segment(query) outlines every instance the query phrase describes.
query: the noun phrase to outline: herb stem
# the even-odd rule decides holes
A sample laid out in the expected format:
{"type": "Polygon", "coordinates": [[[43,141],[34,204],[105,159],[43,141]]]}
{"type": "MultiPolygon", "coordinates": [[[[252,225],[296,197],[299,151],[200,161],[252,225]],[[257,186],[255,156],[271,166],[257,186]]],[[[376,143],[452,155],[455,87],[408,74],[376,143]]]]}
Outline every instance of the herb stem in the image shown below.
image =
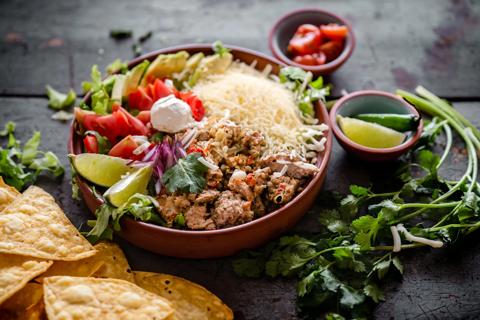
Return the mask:
{"type": "Polygon", "coordinates": [[[439,231],[444,229],[455,228],[467,228],[478,227],[480,226],[480,222],[478,222],[474,224],[452,224],[441,226],[428,228],[424,229],[425,231],[430,232],[434,232],[439,231]]]}
{"type": "Polygon", "coordinates": [[[439,162],[436,167],[437,171],[439,169],[446,159],[451,149],[452,143],[452,133],[451,129],[449,125],[445,123],[444,125],[443,123],[443,127],[446,137],[446,146],[441,158],[439,161],[439,162]]]}
{"type": "Polygon", "coordinates": [[[401,205],[400,206],[400,210],[404,209],[413,208],[423,208],[427,209],[442,208],[454,207],[458,205],[461,201],[453,201],[455,202],[441,203],[436,204],[434,203],[429,203],[431,204],[425,203],[408,203],[401,205]]]}
{"type": "Polygon", "coordinates": [[[399,192],[400,191],[396,191],[394,192],[382,193],[380,193],[376,194],[378,193],[369,194],[368,197],[370,199],[377,197],[389,197],[397,195],[399,192]]]}
{"type": "MultiPolygon", "coordinates": [[[[390,246],[387,245],[383,246],[375,246],[370,248],[370,251],[389,251],[393,250],[393,246],[390,246]]],[[[401,245],[401,249],[410,249],[425,246],[425,244],[421,243],[411,243],[413,244],[409,244],[401,245]]]]}

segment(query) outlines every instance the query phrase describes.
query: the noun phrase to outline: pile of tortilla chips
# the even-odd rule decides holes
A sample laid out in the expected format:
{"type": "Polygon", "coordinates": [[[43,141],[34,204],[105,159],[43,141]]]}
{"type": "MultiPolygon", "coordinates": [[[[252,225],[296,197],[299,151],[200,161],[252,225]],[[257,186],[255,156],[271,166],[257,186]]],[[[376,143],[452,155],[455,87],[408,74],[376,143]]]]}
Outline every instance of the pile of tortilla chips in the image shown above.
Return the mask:
{"type": "Polygon", "coordinates": [[[120,247],[111,242],[103,242],[92,246],[71,223],[52,197],[42,189],[32,186],[22,194],[6,184],[0,176],[0,320],[11,319],[51,319],[165,319],[174,320],[193,319],[233,319],[233,312],[221,300],[203,287],[178,277],[164,274],[131,271],[129,264],[120,247]]]}

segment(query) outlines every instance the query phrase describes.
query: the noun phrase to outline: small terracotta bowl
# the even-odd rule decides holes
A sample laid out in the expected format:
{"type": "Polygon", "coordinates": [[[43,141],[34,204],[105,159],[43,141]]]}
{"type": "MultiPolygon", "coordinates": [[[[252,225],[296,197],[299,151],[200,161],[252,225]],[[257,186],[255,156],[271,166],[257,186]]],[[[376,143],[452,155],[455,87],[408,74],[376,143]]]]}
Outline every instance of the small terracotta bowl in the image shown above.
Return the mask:
{"type": "MultiPolygon", "coordinates": [[[[165,255],[184,258],[205,258],[220,257],[232,255],[241,250],[255,248],[278,236],[294,226],[313,204],[325,178],[332,148],[333,133],[329,129],[326,133],[325,151],[318,153],[316,164],[320,170],[298,195],[284,206],[253,221],[240,225],[223,229],[207,231],[180,230],[137,221],[128,217],[122,219],[120,236],[133,244],[150,251],[165,255]]],[[[228,46],[235,59],[250,64],[256,61],[256,69],[262,70],[269,64],[272,68],[272,73],[277,74],[283,65],[275,59],[254,51],[238,47],[228,46]]],[[[130,62],[129,69],[146,59],[153,61],[159,54],[172,53],[185,50],[191,54],[202,52],[206,54],[212,54],[211,45],[201,44],[192,44],[168,48],[149,53],[130,62]]],[[[89,209],[93,212],[103,203],[93,194],[91,184],[77,175],[74,179],[76,179],[83,198],[89,209]]],[[[70,153],[77,154],[82,153],[82,137],[75,131],[76,123],[74,120],[71,127],[68,149],[70,153]]],[[[315,104],[316,116],[320,122],[329,125],[329,117],[325,106],[319,102],[315,104]]],[[[91,96],[87,95],[82,101],[88,102],[91,96]]]]}
{"type": "Polygon", "coordinates": [[[275,57],[287,65],[299,67],[303,69],[311,72],[316,76],[329,74],[333,72],[346,62],[353,52],[355,45],[355,37],[351,25],[344,19],[330,12],[324,10],[313,8],[307,8],[290,12],[278,19],[272,28],[269,35],[269,46],[271,51],[275,57]],[[322,65],[316,66],[309,66],[297,63],[290,59],[287,53],[287,48],[290,40],[299,26],[303,24],[310,24],[317,25],[335,23],[347,26],[349,33],[342,53],[334,60],[322,65]]]}
{"type": "Polygon", "coordinates": [[[419,139],[422,133],[423,127],[423,122],[421,118],[416,131],[411,133],[401,145],[389,148],[372,148],[363,146],[350,140],[343,132],[339,126],[337,120],[337,114],[346,117],[351,117],[363,113],[382,113],[413,114],[420,117],[420,115],[415,108],[402,99],[392,94],[386,92],[371,90],[359,91],[346,95],[337,101],[330,112],[331,128],[338,141],[345,150],[364,160],[373,161],[383,161],[392,160],[397,158],[412,148],[419,139]]]}

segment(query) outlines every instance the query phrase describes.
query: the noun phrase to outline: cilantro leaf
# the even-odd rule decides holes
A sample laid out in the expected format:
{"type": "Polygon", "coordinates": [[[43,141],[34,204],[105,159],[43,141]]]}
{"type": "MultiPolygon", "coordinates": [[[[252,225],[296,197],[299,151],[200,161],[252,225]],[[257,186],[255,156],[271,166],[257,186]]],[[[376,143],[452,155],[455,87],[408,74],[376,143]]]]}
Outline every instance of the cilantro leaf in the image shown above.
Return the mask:
{"type": "Polygon", "coordinates": [[[380,301],[384,301],[385,299],[383,292],[381,291],[375,283],[369,283],[364,287],[363,292],[364,292],[366,296],[370,297],[375,303],[379,303],[380,301]]]}
{"type": "Polygon", "coordinates": [[[351,193],[355,196],[357,197],[361,197],[366,196],[369,194],[369,189],[361,186],[352,184],[349,188],[351,193]]]}
{"type": "Polygon", "coordinates": [[[348,227],[347,223],[343,220],[341,219],[339,211],[334,209],[330,210],[326,209],[319,213],[319,222],[329,230],[329,232],[342,234],[348,231],[348,227]]]}
{"type": "Polygon", "coordinates": [[[199,153],[191,153],[185,158],[179,159],[176,164],[165,172],[162,179],[164,184],[169,192],[174,192],[179,191],[193,193],[199,193],[205,188],[206,180],[203,174],[209,169],[197,159],[201,156],[199,153]]]}
{"type": "Polygon", "coordinates": [[[47,95],[49,99],[49,107],[56,110],[61,110],[67,108],[71,106],[75,103],[76,98],[76,94],[73,89],[70,89],[68,93],[66,94],[61,93],[52,88],[50,85],[46,85],[47,95]]]}
{"type": "Polygon", "coordinates": [[[351,286],[343,285],[340,288],[342,295],[341,299],[340,300],[340,304],[346,307],[351,309],[360,304],[364,302],[365,298],[365,295],[359,290],[354,289],[351,286]]]}

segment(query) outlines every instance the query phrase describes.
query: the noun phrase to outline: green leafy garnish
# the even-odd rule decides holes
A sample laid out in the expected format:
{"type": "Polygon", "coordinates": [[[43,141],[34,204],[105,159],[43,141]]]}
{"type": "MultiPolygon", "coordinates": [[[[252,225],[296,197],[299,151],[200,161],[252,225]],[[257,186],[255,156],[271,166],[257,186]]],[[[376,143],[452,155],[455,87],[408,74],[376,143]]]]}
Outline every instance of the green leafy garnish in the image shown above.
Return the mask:
{"type": "Polygon", "coordinates": [[[131,38],[133,34],[133,32],[132,30],[124,29],[113,29],[111,30],[110,31],[110,37],[115,39],[120,40],[124,39],[131,38]]]}
{"type": "Polygon", "coordinates": [[[297,105],[304,116],[311,117],[315,115],[313,102],[321,100],[319,101],[325,102],[325,97],[329,95],[330,91],[329,87],[324,85],[322,77],[319,77],[315,80],[313,80],[313,76],[311,72],[307,72],[297,67],[285,67],[280,70],[279,77],[280,83],[284,84],[286,87],[294,92],[297,105]]]}
{"type": "Polygon", "coordinates": [[[85,93],[91,90],[96,91],[100,90],[102,85],[101,74],[101,73],[98,68],[98,65],[93,65],[91,71],[91,81],[83,81],[82,84],[82,88],[84,93],[85,93]]]}
{"type": "Polygon", "coordinates": [[[122,74],[125,74],[128,70],[128,65],[126,61],[122,61],[121,59],[116,59],[106,67],[106,72],[109,74],[113,74],[119,72],[122,74]]]}
{"type": "Polygon", "coordinates": [[[19,142],[14,137],[15,125],[13,122],[8,122],[5,127],[0,133],[0,137],[8,136],[8,141],[6,147],[0,147],[0,174],[4,179],[6,183],[21,191],[35,182],[39,175],[45,172],[49,172],[56,177],[63,175],[64,170],[59,160],[51,151],[45,152],[38,150],[41,139],[41,132],[35,131],[32,137],[24,144],[22,149],[19,142]]]}
{"type": "Polygon", "coordinates": [[[221,41],[218,40],[214,42],[212,46],[213,47],[213,51],[221,57],[225,54],[231,51],[229,50],[231,49],[226,48],[221,41]]]}
{"type": "Polygon", "coordinates": [[[113,235],[113,231],[120,231],[120,221],[123,216],[127,215],[137,220],[156,224],[160,225],[164,225],[164,221],[158,213],[158,202],[152,197],[141,194],[135,194],[120,208],[116,208],[106,203],[100,206],[95,213],[97,219],[89,221],[89,226],[93,227],[86,235],[90,242],[94,243],[104,239],[112,239],[113,235]]]}
{"type": "Polygon", "coordinates": [[[49,107],[56,110],[61,110],[67,108],[71,106],[75,103],[76,98],[76,94],[71,88],[67,94],[60,93],[51,87],[52,86],[46,85],[47,95],[49,99],[49,107]]]}
{"type": "Polygon", "coordinates": [[[205,188],[206,180],[203,174],[209,169],[197,159],[201,156],[199,153],[191,153],[185,158],[178,159],[178,162],[164,173],[162,180],[168,191],[172,193],[178,191],[192,193],[199,193],[205,188]]]}

